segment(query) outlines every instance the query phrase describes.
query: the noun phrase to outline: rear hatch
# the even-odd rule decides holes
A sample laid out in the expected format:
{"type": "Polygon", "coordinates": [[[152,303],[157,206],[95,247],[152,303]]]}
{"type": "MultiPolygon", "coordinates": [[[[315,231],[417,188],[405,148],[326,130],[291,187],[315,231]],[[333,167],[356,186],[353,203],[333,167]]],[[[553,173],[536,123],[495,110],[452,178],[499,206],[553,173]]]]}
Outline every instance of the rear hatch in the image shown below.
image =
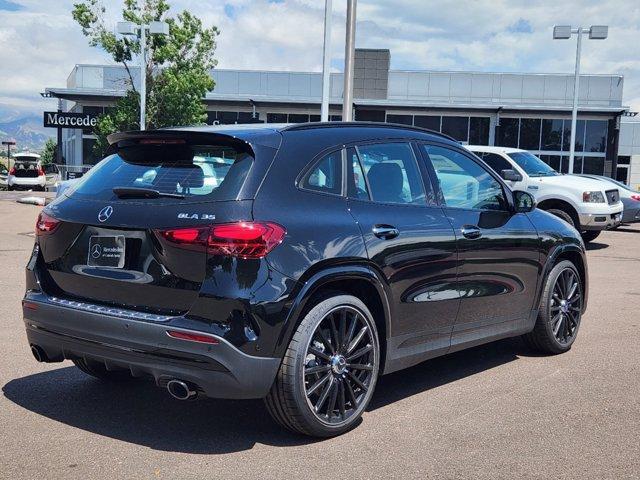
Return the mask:
{"type": "Polygon", "coordinates": [[[14,165],[15,170],[14,174],[16,178],[37,178],[40,174],[44,174],[39,167],[37,161],[16,161],[14,165]]]}
{"type": "Polygon", "coordinates": [[[187,135],[164,138],[152,134],[149,139],[142,137],[119,142],[117,152],[105,159],[45,209],[36,229],[41,255],[38,268],[43,289],[48,294],[69,299],[104,304],[156,313],[179,314],[186,312],[197,298],[206,274],[207,250],[203,247],[211,225],[251,220],[252,210],[251,193],[247,191],[248,179],[255,173],[260,174],[263,168],[255,168],[255,152],[249,144],[232,138],[211,136],[191,138],[187,135]]]}

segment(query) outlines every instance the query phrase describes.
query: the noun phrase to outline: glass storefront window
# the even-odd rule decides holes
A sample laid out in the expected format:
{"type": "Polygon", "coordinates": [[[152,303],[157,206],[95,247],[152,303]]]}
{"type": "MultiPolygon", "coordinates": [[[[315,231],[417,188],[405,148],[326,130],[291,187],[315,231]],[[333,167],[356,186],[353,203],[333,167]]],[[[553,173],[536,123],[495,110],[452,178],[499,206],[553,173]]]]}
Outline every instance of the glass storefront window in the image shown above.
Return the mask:
{"type": "Polygon", "coordinates": [[[519,123],[519,118],[500,118],[500,123],[496,140],[496,145],[500,146],[518,148],[519,123]]]}
{"type": "Polygon", "coordinates": [[[557,155],[540,155],[539,158],[549,165],[552,168],[557,171],[561,171],[561,163],[562,157],[557,155]]]}
{"type": "Polygon", "coordinates": [[[291,123],[305,123],[309,122],[309,115],[307,114],[289,114],[288,117],[288,122],[291,123]]]}
{"type": "Polygon", "coordinates": [[[584,146],[584,151],[595,152],[605,152],[606,148],[607,130],[608,122],[605,120],[588,120],[586,123],[586,130],[584,146]]]}
{"type": "Polygon", "coordinates": [[[605,157],[584,157],[582,173],[587,174],[604,175],[604,167],[605,157]]]}
{"type": "Polygon", "coordinates": [[[562,140],[563,120],[559,119],[542,119],[542,123],[541,150],[552,151],[560,151],[562,147],[562,140]]]}
{"type": "MultiPolygon", "coordinates": [[[[580,174],[584,172],[582,172],[583,162],[583,157],[579,156],[575,156],[574,159],[573,173],[576,174],[580,174]]],[[[567,157],[567,161],[568,163],[568,159],[567,157]]]]}
{"type": "Polygon", "coordinates": [[[487,117],[470,117],[469,134],[469,145],[488,145],[489,141],[490,119],[487,117]]]}
{"type": "Polygon", "coordinates": [[[540,143],[541,119],[521,118],[520,122],[519,143],[519,148],[527,150],[540,150],[540,143]]]}
{"type": "Polygon", "coordinates": [[[285,113],[267,113],[267,123],[287,123],[287,114],[285,113]]]}
{"type": "Polygon", "coordinates": [[[410,115],[387,114],[386,118],[386,122],[389,123],[393,123],[407,125],[413,125],[413,117],[414,116],[410,115]]]}
{"type": "Polygon", "coordinates": [[[446,134],[450,136],[459,141],[468,142],[469,117],[442,116],[442,133],[446,134]]]}
{"type": "Polygon", "coordinates": [[[386,114],[385,110],[369,110],[355,109],[355,121],[360,121],[385,122],[386,118],[386,114]]]}
{"type": "Polygon", "coordinates": [[[414,125],[420,127],[432,130],[439,132],[440,130],[441,116],[415,115],[414,118],[414,125]]]}
{"type": "MultiPolygon", "coordinates": [[[[582,120],[578,120],[576,127],[575,148],[575,152],[584,151],[584,138],[586,121],[582,120]]],[[[570,137],[569,140],[570,143],[570,137]]],[[[569,123],[570,125],[570,120],[569,123]]]]}

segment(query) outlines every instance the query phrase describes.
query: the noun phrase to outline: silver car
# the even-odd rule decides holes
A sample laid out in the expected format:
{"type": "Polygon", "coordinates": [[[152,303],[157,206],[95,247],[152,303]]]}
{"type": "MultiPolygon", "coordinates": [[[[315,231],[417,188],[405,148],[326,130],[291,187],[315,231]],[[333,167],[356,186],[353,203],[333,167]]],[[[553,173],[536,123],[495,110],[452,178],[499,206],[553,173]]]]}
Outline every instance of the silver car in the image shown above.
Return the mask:
{"type": "Polygon", "coordinates": [[[623,212],[622,223],[629,223],[640,222],[640,192],[633,190],[625,184],[609,177],[586,174],[582,174],[581,176],[602,181],[613,185],[619,189],[620,198],[623,203],[624,208],[623,212]]]}

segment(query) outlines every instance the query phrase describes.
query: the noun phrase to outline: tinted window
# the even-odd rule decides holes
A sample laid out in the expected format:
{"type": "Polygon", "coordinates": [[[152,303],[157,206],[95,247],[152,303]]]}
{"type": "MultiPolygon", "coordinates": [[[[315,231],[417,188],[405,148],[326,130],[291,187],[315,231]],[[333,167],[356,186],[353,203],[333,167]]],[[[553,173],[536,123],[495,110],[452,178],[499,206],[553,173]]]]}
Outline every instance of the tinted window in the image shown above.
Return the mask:
{"type": "Polygon", "coordinates": [[[528,152],[514,152],[507,155],[514,160],[519,167],[526,172],[529,176],[533,177],[557,175],[557,173],[550,166],[534,155],[528,152]]]}
{"type": "Polygon", "coordinates": [[[387,123],[393,123],[409,125],[413,125],[413,119],[412,115],[401,115],[387,114],[387,120],[386,118],[387,123]]]}
{"type": "Polygon", "coordinates": [[[604,164],[605,160],[604,157],[584,157],[583,162],[583,173],[588,174],[604,175],[604,164]]]}
{"type": "Polygon", "coordinates": [[[267,123],[287,123],[287,114],[285,113],[267,113],[267,123]]]}
{"type": "MultiPolygon", "coordinates": [[[[122,147],[116,155],[109,156],[84,175],[70,194],[74,196],[82,196],[105,200],[115,199],[112,189],[116,187],[133,187],[153,189],[163,193],[184,195],[188,199],[193,197],[199,200],[231,200],[236,198],[247,176],[254,159],[248,154],[237,151],[230,147],[183,145],[144,146],[122,147]]],[[[167,197],[162,201],[171,201],[167,197]]]]}
{"type": "Polygon", "coordinates": [[[317,162],[305,176],[301,186],[305,189],[326,193],[340,195],[342,191],[342,166],[341,151],[336,151],[327,155],[317,162]]]}
{"type": "Polygon", "coordinates": [[[288,117],[288,122],[291,123],[304,123],[309,122],[309,115],[305,114],[289,114],[288,117]]]}
{"type": "Polygon", "coordinates": [[[360,162],[355,148],[351,147],[346,150],[347,158],[347,171],[349,176],[348,187],[348,197],[364,200],[368,200],[369,198],[368,189],[366,183],[365,175],[360,162]]]}
{"type": "Polygon", "coordinates": [[[414,125],[439,132],[440,130],[441,116],[414,115],[414,125]]]}
{"type": "Polygon", "coordinates": [[[541,119],[522,118],[520,121],[519,144],[519,148],[530,150],[540,150],[541,119]]]}
{"type": "Polygon", "coordinates": [[[421,146],[428,155],[437,177],[446,205],[450,207],[471,209],[506,210],[507,204],[501,184],[480,165],[467,156],[457,151],[443,147],[428,145],[421,146]]]}
{"type": "Polygon", "coordinates": [[[496,145],[517,148],[518,144],[519,120],[518,118],[500,118],[500,124],[497,130],[497,134],[496,145]]]}
{"type": "Polygon", "coordinates": [[[442,116],[442,133],[446,134],[450,136],[459,141],[468,141],[468,133],[469,117],[452,117],[442,116]]]}
{"type": "Polygon", "coordinates": [[[386,113],[385,110],[369,110],[355,109],[355,121],[366,121],[381,122],[385,122],[386,113]]]}
{"type": "Polygon", "coordinates": [[[497,174],[501,175],[502,170],[509,169],[513,169],[513,166],[505,159],[501,155],[494,153],[489,153],[485,152],[485,153],[480,154],[483,161],[489,165],[497,174]]]}
{"type": "Polygon", "coordinates": [[[542,136],[541,149],[543,150],[560,151],[562,147],[562,140],[563,120],[559,119],[542,119],[542,136]]]}
{"type": "Polygon", "coordinates": [[[584,151],[595,152],[605,152],[606,148],[607,130],[607,121],[599,120],[590,120],[586,122],[585,145],[584,151]]]}
{"type": "Polygon", "coordinates": [[[469,136],[469,144],[474,145],[488,145],[489,141],[490,119],[487,117],[470,117],[469,136]]]}
{"type": "Polygon", "coordinates": [[[361,160],[365,173],[372,200],[385,203],[414,204],[425,204],[425,193],[420,173],[411,146],[406,143],[386,143],[382,144],[364,145],[358,148],[361,160]]]}

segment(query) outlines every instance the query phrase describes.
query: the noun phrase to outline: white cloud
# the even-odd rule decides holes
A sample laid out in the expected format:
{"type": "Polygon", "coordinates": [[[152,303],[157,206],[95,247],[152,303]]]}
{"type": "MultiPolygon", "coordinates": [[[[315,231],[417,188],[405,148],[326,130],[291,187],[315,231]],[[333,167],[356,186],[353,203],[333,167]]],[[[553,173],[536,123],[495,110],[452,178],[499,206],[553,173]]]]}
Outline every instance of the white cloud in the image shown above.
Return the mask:
{"type": "MultiPolygon", "coordinates": [[[[583,72],[621,74],[625,76],[625,104],[640,111],[640,55],[635,47],[640,36],[640,3],[636,0],[564,0],[531,1],[527,0],[479,0],[472,2],[439,0],[359,0],[358,6],[357,46],[373,48],[391,48],[392,68],[494,71],[569,72],[573,70],[575,41],[555,41],[551,39],[552,25],[558,23],[578,25],[605,24],[610,25],[610,37],[604,41],[583,41],[583,72]]],[[[321,69],[323,14],[324,1],[320,0],[286,0],[278,3],[265,0],[169,0],[175,10],[188,9],[200,16],[206,25],[217,25],[222,32],[218,40],[217,57],[221,68],[292,70],[317,70],[321,69]]],[[[89,47],[79,28],[70,17],[73,0],[14,0],[26,8],[16,12],[0,11],[0,79],[0,102],[41,109],[45,105],[38,95],[46,86],[65,86],[67,76],[76,63],[101,63],[107,60],[101,51],[89,47]]],[[[335,1],[332,53],[335,65],[344,57],[344,30],[345,2],[335,1]]],[[[115,22],[122,2],[105,0],[111,21],[115,22]]]]}

